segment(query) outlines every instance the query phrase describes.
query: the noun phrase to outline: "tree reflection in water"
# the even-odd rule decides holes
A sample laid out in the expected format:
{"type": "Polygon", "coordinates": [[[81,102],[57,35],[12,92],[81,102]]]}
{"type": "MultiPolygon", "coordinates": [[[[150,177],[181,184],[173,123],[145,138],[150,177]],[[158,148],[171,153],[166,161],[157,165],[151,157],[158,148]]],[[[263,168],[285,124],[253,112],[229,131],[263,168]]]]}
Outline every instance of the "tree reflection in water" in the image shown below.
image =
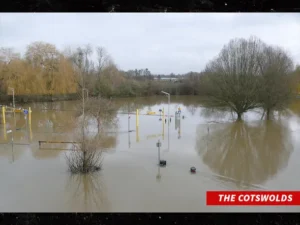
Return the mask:
{"type": "Polygon", "coordinates": [[[99,172],[87,174],[70,175],[67,186],[66,192],[70,194],[69,204],[70,204],[73,210],[78,211],[84,212],[91,211],[95,212],[100,211],[109,211],[109,203],[105,192],[105,188],[102,181],[102,178],[99,172]]]}
{"type": "Polygon", "coordinates": [[[226,108],[214,108],[204,107],[206,108],[201,108],[200,115],[200,116],[205,118],[207,120],[211,120],[209,121],[215,122],[220,121],[225,119],[228,120],[232,121],[236,120],[234,115],[233,112],[226,108]]]}
{"type": "MultiPolygon", "coordinates": [[[[287,166],[293,147],[290,141],[288,129],[282,123],[274,121],[259,121],[252,125],[246,123],[242,121],[238,121],[233,123],[210,125],[210,129],[203,138],[199,134],[196,145],[204,163],[215,173],[220,175],[220,179],[233,180],[236,186],[241,187],[250,187],[255,184],[258,185],[263,183],[270,179],[287,166]]],[[[199,126],[197,132],[200,134],[207,126],[199,126]]]]}

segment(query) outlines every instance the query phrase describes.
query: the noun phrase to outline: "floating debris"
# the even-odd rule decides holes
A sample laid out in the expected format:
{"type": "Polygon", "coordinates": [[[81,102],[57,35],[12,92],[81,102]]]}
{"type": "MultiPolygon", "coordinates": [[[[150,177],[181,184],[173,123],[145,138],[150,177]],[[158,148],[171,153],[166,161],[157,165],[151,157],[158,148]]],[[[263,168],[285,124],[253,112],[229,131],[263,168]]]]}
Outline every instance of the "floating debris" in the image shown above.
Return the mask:
{"type": "Polygon", "coordinates": [[[191,167],[190,170],[191,173],[196,173],[196,168],[195,167],[191,167]]]}
{"type": "Polygon", "coordinates": [[[161,166],[165,167],[166,165],[166,160],[160,160],[160,166],[161,166]]]}

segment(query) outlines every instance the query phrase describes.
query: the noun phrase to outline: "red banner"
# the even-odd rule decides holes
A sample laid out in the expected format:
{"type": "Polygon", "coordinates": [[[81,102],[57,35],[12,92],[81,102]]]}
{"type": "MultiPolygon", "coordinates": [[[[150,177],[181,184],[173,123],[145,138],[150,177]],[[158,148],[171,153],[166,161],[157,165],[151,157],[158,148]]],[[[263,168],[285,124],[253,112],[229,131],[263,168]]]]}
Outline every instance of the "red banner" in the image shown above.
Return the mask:
{"type": "Polygon", "coordinates": [[[277,206],[282,205],[286,206],[291,205],[291,206],[300,205],[300,191],[207,191],[206,196],[206,205],[211,205],[211,206],[215,205],[238,206],[249,206],[253,205],[260,206],[277,206]]]}

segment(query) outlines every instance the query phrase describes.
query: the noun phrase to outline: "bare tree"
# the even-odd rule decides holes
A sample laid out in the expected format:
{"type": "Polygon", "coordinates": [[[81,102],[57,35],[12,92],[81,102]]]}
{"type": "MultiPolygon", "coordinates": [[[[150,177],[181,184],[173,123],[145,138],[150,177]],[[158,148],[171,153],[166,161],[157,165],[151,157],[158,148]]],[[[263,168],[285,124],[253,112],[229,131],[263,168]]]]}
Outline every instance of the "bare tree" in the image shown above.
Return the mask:
{"type": "Polygon", "coordinates": [[[292,89],[293,89],[293,93],[296,95],[299,95],[300,93],[300,65],[296,65],[295,69],[292,73],[289,80],[290,80],[292,89]]]}
{"type": "Polygon", "coordinates": [[[110,100],[98,96],[98,97],[91,98],[87,101],[86,110],[87,114],[90,115],[96,119],[98,132],[99,134],[106,126],[115,125],[116,125],[116,113],[117,109],[115,104],[110,100]]]}
{"type": "Polygon", "coordinates": [[[263,49],[263,51],[258,62],[259,64],[261,76],[260,83],[259,100],[266,114],[266,118],[270,120],[270,114],[272,110],[276,109],[280,110],[285,108],[290,99],[292,95],[292,86],[290,82],[289,75],[292,74],[294,68],[293,65],[293,61],[285,51],[279,48],[268,46],[263,49]]]}
{"type": "Polygon", "coordinates": [[[101,170],[102,164],[102,151],[99,147],[101,140],[98,136],[92,137],[88,137],[80,132],[78,136],[74,139],[78,141],[78,143],[74,144],[73,143],[72,151],[66,154],[66,156],[68,167],[70,172],[74,174],[79,173],[88,173],[95,172],[101,170]]]}
{"type": "Polygon", "coordinates": [[[104,99],[99,97],[86,99],[83,91],[82,99],[82,103],[78,104],[77,109],[78,113],[74,116],[76,116],[78,120],[80,115],[83,118],[77,123],[78,125],[77,134],[75,138],[78,144],[74,144],[71,152],[68,154],[66,156],[68,166],[71,173],[90,173],[95,172],[101,169],[102,161],[102,153],[105,146],[103,144],[108,137],[102,132],[104,126],[113,124],[115,121],[116,111],[114,106],[110,100],[104,99]],[[97,119],[98,134],[91,136],[89,132],[85,131],[88,127],[88,122],[90,115],[97,119]]]}
{"type": "Polygon", "coordinates": [[[258,107],[258,76],[260,71],[259,68],[258,60],[261,50],[264,46],[264,43],[256,38],[252,37],[249,39],[235,39],[230,41],[228,45],[224,46],[218,57],[209,63],[206,68],[205,73],[207,74],[206,79],[206,84],[207,88],[206,92],[210,98],[209,99],[209,104],[213,106],[225,106],[236,112],[238,121],[242,119],[242,114],[249,110],[258,107]]]}
{"type": "Polygon", "coordinates": [[[0,48],[0,62],[2,62],[6,64],[9,64],[12,60],[19,59],[21,58],[20,54],[15,52],[13,48],[0,48]]]}
{"type": "MultiPolygon", "coordinates": [[[[87,127],[87,120],[81,120],[79,123],[77,120],[77,129],[75,128],[73,139],[75,142],[72,146],[71,151],[67,152],[65,156],[66,156],[67,163],[69,170],[72,174],[83,173],[92,173],[101,170],[102,166],[103,157],[103,152],[114,146],[116,141],[115,137],[107,135],[105,132],[100,132],[95,135],[93,132],[86,131],[87,127]]],[[[100,117],[104,120],[101,120],[102,124],[111,124],[102,117],[100,117]]],[[[88,111],[85,112],[88,114],[88,111]]],[[[103,129],[100,130],[103,131],[103,129]]]]}
{"type": "Polygon", "coordinates": [[[91,62],[90,57],[92,55],[93,51],[92,46],[88,44],[83,48],[78,48],[77,50],[77,54],[81,55],[82,64],[80,76],[81,82],[84,88],[87,87],[87,79],[86,79],[88,75],[89,75],[91,62]]]}
{"type": "Polygon", "coordinates": [[[101,73],[105,67],[110,66],[108,65],[112,64],[112,60],[105,49],[102,47],[98,47],[96,48],[97,56],[97,79],[98,77],[98,80],[101,75],[101,73]]]}
{"type": "MultiPolygon", "coordinates": [[[[81,78],[82,96],[81,95],[82,100],[82,104],[80,103],[81,107],[77,107],[77,109],[82,108],[82,120],[78,123],[80,124],[79,128],[79,136],[75,139],[79,140],[79,144],[74,144],[72,154],[66,156],[69,169],[72,173],[82,173],[93,172],[101,169],[99,160],[99,156],[96,152],[97,148],[97,144],[95,143],[95,139],[89,139],[85,133],[86,125],[85,106],[86,108],[85,89],[85,82],[84,77],[85,77],[83,64],[82,61],[84,58],[84,54],[81,49],[78,49],[77,60],[73,61],[77,63],[79,71],[79,74],[81,78]]],[[[88,49],[86,53],[87,56],[88,49]]]]}
{"type": "Polygon", "coordinates": [[[83,47],[78,47],[77,49],[73,49],[69,47],[64,50],[64,54],[69,61],[72,62],[74,70],[76,71],[77,83],[80,88],[84,88],[87,87],[87,83],[88,81],[87,77],[94,68],[94,64],[93,64],[91,59],[90,58],[93,52],[93,50],[92,46],[88,44],[89,45],[87,45],[83,47]]]}

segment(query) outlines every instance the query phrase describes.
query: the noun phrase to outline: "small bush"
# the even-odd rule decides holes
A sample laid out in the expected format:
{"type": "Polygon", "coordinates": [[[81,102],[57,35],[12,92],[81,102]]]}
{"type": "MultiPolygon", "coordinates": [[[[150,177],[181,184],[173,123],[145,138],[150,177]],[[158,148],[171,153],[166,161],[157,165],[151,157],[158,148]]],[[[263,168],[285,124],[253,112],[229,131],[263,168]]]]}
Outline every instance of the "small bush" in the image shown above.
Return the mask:
{"type": "Polygon", "coordinates": [[[99,143],[99,138],[95,138],[91,139],[85,138],[81,143],[77,144],[73,144],[72,151],[67,154],[66,155],[67,164],[70,172],[73,174],[84,173],[82,174],[89,173],[100,171],[102,168],[102,153],[101,149],[98,149],[99,143]]]}

